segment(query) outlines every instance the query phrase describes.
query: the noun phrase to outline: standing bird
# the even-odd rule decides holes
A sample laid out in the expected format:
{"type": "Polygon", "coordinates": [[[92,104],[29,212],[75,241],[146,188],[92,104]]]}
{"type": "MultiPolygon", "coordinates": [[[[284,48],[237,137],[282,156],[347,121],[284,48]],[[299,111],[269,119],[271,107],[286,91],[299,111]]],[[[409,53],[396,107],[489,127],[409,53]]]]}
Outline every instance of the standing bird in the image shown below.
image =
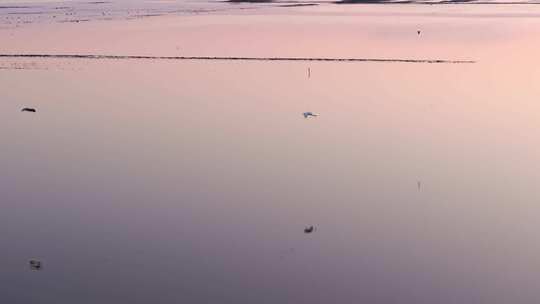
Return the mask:
{"type": "Polygon", "coordinates": [[[420,192],[421,186],[421,181],[417,181],[417,187],[420,192]]]}
{"type": "Polygon", "coordinates": [[[310,227],[305,227],[304,232],[305,234],[309,234],[313,232],[314,230],[314,226],[308,226],[310,227]]]}
{"type": "Polygon", "coordinates": [[[313,117],[319,116],[319,114],[317,114],[310,112],[304,112],[303,114],[304,118],[313,117]]]}
{"type": "Polygon", "coordinates": [[[22,109],[21,112],[30,112],[35,113],[36,111],[36,109],[32,108],[28,108],[26,107],[22,109]]]}

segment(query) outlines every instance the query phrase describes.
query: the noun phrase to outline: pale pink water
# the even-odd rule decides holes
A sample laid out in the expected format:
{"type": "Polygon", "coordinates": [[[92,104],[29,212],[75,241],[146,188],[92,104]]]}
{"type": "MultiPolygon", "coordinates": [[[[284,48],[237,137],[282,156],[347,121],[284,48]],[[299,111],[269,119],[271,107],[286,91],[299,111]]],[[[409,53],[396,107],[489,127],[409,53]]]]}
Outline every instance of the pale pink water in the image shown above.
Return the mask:
{"type": "Polygon", "coordinates": [[[0,142],[0,229],[1,259],[0,296],[7,303],[358,303],[539,303],[540,247],[536,235],[539,219],[539,92],[540,21],[536,16],[536,6],[451,5],[447,6],[383,5],[336,6],[330,4],[306,8],[272,8],[249,11],[78,23],[37,22],[0,32],[0,53],[93,54],[133,55],[355,57],[475,60],[470,64],[184,61],[130,60],[0,59],[0,142]],[[45,268],[39,272],[29,271],[28,259],[42,258],[45,268]],[[322,114],[308,121],[300,115],[307,110],[322,114]],[[37,114],[18,112],[25,105],[38,108],[37,114]],[[302,230],[308,225],[316,226],[315,234],[305,235],[302,230]]]}

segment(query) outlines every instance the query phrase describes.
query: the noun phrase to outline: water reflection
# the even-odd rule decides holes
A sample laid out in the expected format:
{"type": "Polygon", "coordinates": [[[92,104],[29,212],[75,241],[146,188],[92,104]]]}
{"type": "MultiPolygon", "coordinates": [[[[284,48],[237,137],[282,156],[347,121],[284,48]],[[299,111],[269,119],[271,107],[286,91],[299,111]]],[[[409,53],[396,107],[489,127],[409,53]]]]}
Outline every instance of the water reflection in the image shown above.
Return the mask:
{"type": "MultiPolygon", "coordinates": [[[[39,64],[69,66],[74,69],[0,70],[0,79],[3,95],[0,110],[2,150],[0,154],[0,222],[3,268],[0,274],[0,294],[6,303],[118,303],[179,302],[348,303],[537,303],[539,248],[536,236],[538,217],[538,110],[536,81],[540,74],[534,63],[540,46],[525,33],[506,46],[493,41],[475,43],[468,57],[478,59],[476,64],[456,65],[309,62],[312,77],[306,78],[307,63],[156,61],[41,59],[39,64]],[[36,256],[47,264],[42,272],[28,271],[28,261],[36,256]],[[324,116],[307,120],[301,114],[314,108],[324,116]],[[20,113],[20,109],[29,105],[40,110],[36,113],[20,113]],[[307,237],[301,229],[313,225],[315,232],[307,237]],[[509,50],[517,51],[518,57],[505,57],[509,50]]],[[[403,52],[435,53],[441,46],[414,42],[404,42],[403,52]]],[[[444,51],[454,59],[468,53],[466,42],[444,51]]],[[[507,33],[525,25],[520,21],[494,33],[507,33]]],[[[385,38],[373,43],[381,48],[389,41],[385,38]]],[[[527,20],[533,34],[539,25],[527,20]]],[[[386,47],[382,53],[398,52],[386,47]]]]}

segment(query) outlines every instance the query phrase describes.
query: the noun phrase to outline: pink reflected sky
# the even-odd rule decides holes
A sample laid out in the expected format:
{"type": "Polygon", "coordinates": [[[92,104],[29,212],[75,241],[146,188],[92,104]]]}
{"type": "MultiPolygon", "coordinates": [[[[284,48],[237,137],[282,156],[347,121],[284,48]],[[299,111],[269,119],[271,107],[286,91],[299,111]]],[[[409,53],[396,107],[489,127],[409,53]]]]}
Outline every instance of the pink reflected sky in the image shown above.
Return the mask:
{"type": "Polygon", "coordinates": [[[533,5],[374,5],[340,6],[328,4],[315,7],[221,11],[196,15],[185,14],[123,20],[94,20],[79,23],[37,22],[0,29],[0,53],[218,56],[335,57],[476,60],[473,64],[187,61],[0,58],[0,141],[0,210],[0,257],[5,263],[0,275],[0,299],[10,303],[215,303],[539,303],[540,247],[537,236],[540,211],[538,205],[539,157],[540,23],[533,5]],[[28,258],[41,258],[45,264],[43,272],[30,272],[26,264],[28,258]],[[36,115],[18,112],[25,105],[38,108],[36,115]],[[306,225],[316,225],[317,231],[308,237],[302,233],[306,225]],[[308,121],[301,116],[306,110],[322,114],[308,121]]]}

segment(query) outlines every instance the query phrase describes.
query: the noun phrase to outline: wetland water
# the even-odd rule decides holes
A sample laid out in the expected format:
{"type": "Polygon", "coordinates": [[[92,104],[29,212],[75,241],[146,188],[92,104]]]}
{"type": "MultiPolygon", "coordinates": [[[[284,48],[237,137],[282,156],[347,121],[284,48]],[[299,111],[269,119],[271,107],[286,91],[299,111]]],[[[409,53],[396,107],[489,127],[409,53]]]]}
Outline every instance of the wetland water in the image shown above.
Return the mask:
{"type": "Polygon", "coordinates": [[[540,24],[533,5],[321,5],[311,7],[269,8],[120,20],[93,20],[82,23],[38,21],[0,30],[0,54],[61,54],[166,57],[336,58],[385,58],[471,60],[469,64],[436,64],[397,62],[175,60],[0,57],[0,173],[0,241],[1,246],[0,299],[6,303],[451,303],[539,303],[540,245],[537,236],[540,214],[538,185],[540,156],[539,130],[540,24]],[[44,262],[40,271],[33,271],[28,264],[33,258],[44,262]],[[321,115],[306,119],[301,114],[310,111],[321,115]],[[37,109],[36,113],[20,112],[25,106],[37,109]],[[308,226],[316,227],[311,234],[303,233],[308,226]]]}

